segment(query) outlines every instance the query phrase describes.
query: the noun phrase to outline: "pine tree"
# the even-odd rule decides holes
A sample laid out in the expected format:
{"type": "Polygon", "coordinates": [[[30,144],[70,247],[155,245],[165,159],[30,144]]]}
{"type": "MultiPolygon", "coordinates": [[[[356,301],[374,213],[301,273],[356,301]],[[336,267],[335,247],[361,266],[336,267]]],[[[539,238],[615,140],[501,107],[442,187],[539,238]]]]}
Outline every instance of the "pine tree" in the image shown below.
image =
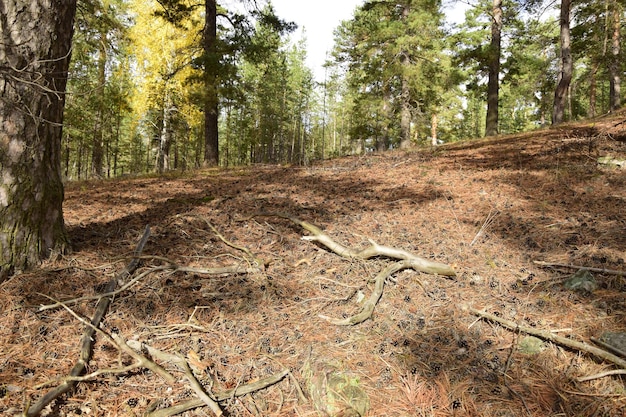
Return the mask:
{"type": "Polygon", "coordinates": [[[54,252],[62,252],[68,247],[68,240],[64,227],[62,210],[63,194],[60,159],[64,100],[71,49],[76,1],[54,0],[45,5],[37,1],[24,6],[23,0],[4,0],[0,30],[2,37],[0,44],[0,89],[3,93],[0,105],[0,282],[13,273],[33,266],[54,252]]]}
{"type": "Polygon", "coordinates": [[[486,127],[485,131],[486,136],[498,135],[499,109],[499,80],[500,74],[502,23],[503,14],[502,7],[502,0],[493,0],[491,16],[491,40],[488,52],[488,77],[486,127]]]}
{"type": "Polygon", "coordinates": [[[558,124],[563,122],[565,118],[565,110],[571,81],[573,74],[573,60],[571,50],[571,33],[570,29],[571,9],[571,0],[561,0],[560,15],[560,53],[561,57],[560,68],[557,84],[555,91],[552,121],[553,124],[558,124]]]}
{"type": "Polygon", "coordinates": [[[85,177],[89,175],[100,177],[111,175],[111,150],[115,141],[119,141],[115,128],[124,116],[122,112],[128,114],[128,106],[125,101],[128,77],[119,77],[118,67],[129,60],[123,56],[127,43],[126,33],[128,24],[125,3],[115,0],[95,0],[86,2],[82,6],[85,12],[78,14],[76,23],[77,31],[73,44],[73,57],[69,70],[71,75],[68,84],[69,93],[66,105],[65,130],[63,155],[65,177],[85,177]],[[115,83],[127,83],[124,87],[115,83]],[[70,163],[74,166],[70,170],[70,163]]]}
{"type": "Polygon", "coordinates": [[[369,140],[371,148],[382,150],[397,146],[408,147],[412,138],[411,127],[419,121],[418,130],[431,133],[427,127],[438,118],[434,117],[442,100],[443,90],[449,79],[450,70],[449,61],[443,52],[443,33],[441,29],[442,15],[439,1],[423,0],[407,0],[402,2],[390,2],[386,1],[368,2],[358,9],[353,20],[344,23],[337,32],[335,58],[338,65],[344,65],[347,70],[347,82],[354,97],[352,111],[352,136],[369,140]]]}
{"type": "MultiPolygon", "coordinates": [[[[202,70],[203,90],[204,132],[204,165],[209,166],[219,165],[219,140],[218,125],[220,89],[223,79],[222,74],[230,71],[224,71],[224,64],[230,62],[224,56],[240,53],[256,53],[255,48],[248,42],[253,32],[253,25],[248,17],[237,13],[230,13],[225,9],[220,7],[215,0],[205,0],[203,4],[189,3],[182,0],[158,0],[163,9],[158,14],[173,24],[179,25],[201,6],[203,6],[204,16],[201,45],[203,53],[193,59],[194,65],[202,70]],[[232,25],[229,30],[218,26],[218,16],[226,17],[227,22],[232,25]]],[[[268,7],[262,11],[255,9],[252,14],[254,18],[260,20],[273,27],[276,31],[281,32],[293,30],[295,25],[283,21],[276,17],[272,8],[268,7]]]]}

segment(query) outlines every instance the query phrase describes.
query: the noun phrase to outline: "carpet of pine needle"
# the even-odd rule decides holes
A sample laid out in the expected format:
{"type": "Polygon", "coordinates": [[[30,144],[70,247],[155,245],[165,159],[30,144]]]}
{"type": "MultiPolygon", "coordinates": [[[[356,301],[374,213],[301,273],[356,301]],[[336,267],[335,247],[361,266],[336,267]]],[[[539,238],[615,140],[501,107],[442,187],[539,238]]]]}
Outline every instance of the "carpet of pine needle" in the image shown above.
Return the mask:
{"type": "MultiPolygon", "coordinates": [[[[371,401],[369,416],[622,416],[626,407],[625,375],[615,375],[578,383],[577,378],[615,369],[589,355],[547,342],[540,354],[523,354],[517,346],[523,336],[472,315],[462,307],[480,308],[525,326],[554,332],[582,342],[608,331],[626,331],[626,277],[596,272],[599,288],[591,294],[567,291],[562,284],[576,269],[538,266],[538,261],[626,271],[626,170],[597,165],[599,155],[626,159],[626,144],[620,119],[603,119],[593,123],[406,152],[396,151],[317,162],[308,167],[259,166],[215,169],[150,177],[67,183],[64,215],[74,251],[0,284],[0,414],[18,415],[67,375],[77,359],[84,325],[62,308],[40,311],[38,306],[95,294],[128,263],[146,225],[153,229],[137,274],[169,261],[198,269],[250,264],[250,256],[218,238],[209,223],[231,244],[246,248],[265,264],[261,272],[215,276],[165,271],[152,272],[114,299],[100,327],[105,331],[189,358],[201,383],[218,391],[238,387],[289,368],[293,376],[260,391],[219,403],[229,416],[317,416],[312,403],[298,398],[298,387],[308,390],[301,368],[307,360],[322,361],[356,375],[371,401]],[[391,261],[386,259],[346,260],[315,243],[300,239],[309,233],[285,218],[253,216],[262,212],[287,213],[315,225],[340,244],[361,249],[373,241],[453,266],[458,276],[453,279],[405,270],[390,278],[370,320],[351,327],[332,326],[318,315],[342,318],[360,312],[359,299],[372,293],[372,278],[391,261]]],[[[172,385],[145,369],[97,376],[51,403],[43,415],[141,416],[149,407],[164,408],[194,397],[193,391],[171,364],[160,363],[178,378],[172,385]]],[[[119,368],[133,361],[97,335],[88,371],[119,368]]],[[[70,305],[78,315],[92,317],[95,299],[70,305]]],[[[197,408],[182,415],[212,415],[207,408],[197,408]]]]}

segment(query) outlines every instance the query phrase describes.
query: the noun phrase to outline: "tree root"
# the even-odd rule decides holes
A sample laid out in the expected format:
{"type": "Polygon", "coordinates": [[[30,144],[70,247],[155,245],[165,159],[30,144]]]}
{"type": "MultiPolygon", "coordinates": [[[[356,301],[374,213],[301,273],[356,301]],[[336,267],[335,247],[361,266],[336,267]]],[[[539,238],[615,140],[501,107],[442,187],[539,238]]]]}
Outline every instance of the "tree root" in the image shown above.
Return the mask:
{"type": "MultiPolygon", "coordinates": [[[[150,230],[148,226],[136,249],[132,259],[125,269],[107,283],[104,293],[91,297],[81,297],[65,301],[57,301],[53,304],[40,306],[39,311],[62,307],[86,326],[81,342],[80,358],[68,376],[56,380],[60,385],[46,394],[24,412],[24,416],[36,416],[51,402],[74,387],[77,382],[90,381],[104,374],[122,374],[138,368],[149,369],[171,384],[176,382],[176,378],[162,367],[139,352],[145,348],[152,357],[173,363],[185,376],[197,398],[173,407],[152,412],[147,412],[149,416],[163,417],[178,414],[190,409],[207,405],[216,416],[222,416],[223,412],[217,401],[248,394],[276,383],[291,373],[288,370],[256,382],[238,387],[215,395],[207,391],[195,377],[188,362],[182,355],[163,352],[135,341],[127,341],[118,335],[112,335],[98,328],[113,297],[127,290],[151,273],[166,270],[174,272],[183,272],[208,275],[255,273],[261,271],[263,267],[262,261],[254,256],[247,248],[238,246],[228,241],[205,219],[197,216],[207,223],[211,230],[227,245],[243,252],[249,257],[248,264],[217,268],[195,268],[179,265],[170,259],[154,256],[142,256],[141,253],[150,235],[150,230]],[[95,332],[135,360],[132,364],[114,369],[99,369],[86,375],[83,374],[90,359],[95,332]],[[96,311],[91,321],[85,319],[70,309],[67,305],[98,298],[96,311]],[[141,259],[161,260],[167,264],[154,267],[128,280],[136,269],[141,259]]],[[[39,387],[51,384],[47,383],[39,387]]]]}
{"type": "Polygon", "coordinates": [[[368,300],[363,304],[363,308],[361,312],[345,319],[336,319],[323,315],[319,315],[319,317],[326,320],[332,324],[344,326],[349,326],[361,323],[369,319],[372,315],[375,307],[382,295],[385,282],[390,275],[403,269],[413,268],[412,262],[407,260],[403,260],[390,265],[385,268],[376,276],[374,289],[368,300]]]}

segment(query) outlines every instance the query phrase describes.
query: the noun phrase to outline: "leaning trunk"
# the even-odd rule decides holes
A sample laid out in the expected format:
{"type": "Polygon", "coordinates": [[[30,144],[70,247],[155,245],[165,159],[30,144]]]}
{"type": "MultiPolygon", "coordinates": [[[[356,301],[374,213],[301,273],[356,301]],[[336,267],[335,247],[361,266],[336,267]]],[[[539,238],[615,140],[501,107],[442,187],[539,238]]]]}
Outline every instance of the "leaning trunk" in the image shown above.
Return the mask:
{"type": "Polygon", "coordinates": [[[37,264],[52,253],[64,251],[68,245],[62,214],[63,188],[61,177],[61,145],[64,99],[70,55],[76,0],[52,0],[44,2],[25,2],[21,0],[3,0],[0,4],[0,29],[2,33],[0,44],[0,89],[2,95],[0,109],[0,281],[11,274],[37,264]]]}
{"type": "Polygon", "coordinates": [[[573,62],[571,53],[570,20],[571,0],[561,0],[560,23],[560,38],[561,60],[561,70],[559,74],[557,86],[555,92],[552,123],[557,124],[564,122],[565,107],[567,103],[568,93],[572,77],[573,69],[573,62]]]}

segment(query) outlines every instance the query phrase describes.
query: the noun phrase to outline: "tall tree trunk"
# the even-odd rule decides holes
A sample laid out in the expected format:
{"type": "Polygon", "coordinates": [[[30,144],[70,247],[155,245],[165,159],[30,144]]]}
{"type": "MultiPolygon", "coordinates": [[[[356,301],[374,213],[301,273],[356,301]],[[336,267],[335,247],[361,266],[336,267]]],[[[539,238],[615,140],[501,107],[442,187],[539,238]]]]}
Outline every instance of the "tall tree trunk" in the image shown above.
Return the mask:
{"type": "Polygon", "coordinates": [[[76,4],[76,0],[57,0],[29,2],[22,0],[1,0],[0,5],[0,89],[2,96],[0,103],[0,281],[12,274],[37,264],[52,253],[65,251],[69,245],[63,222],[62,205],[64,195],[61,172],[61,145],[64,102],[76,4]]]}
{"type": "Polygon", "coordinates": [[[205,84],[204,123],[205,138],[204,163],[207,166],[217,166],[219,163],[218,119],[218,96],[217,75],[216,77],[218,63],[216,43],[217,39],[217,11],[216,0],[205,0],[205,24],[203,42],[203,46],[205,57],[205,84]]]}
{"type": "Polygon", "coordinates": [[[571,9],[571,0],[561,0],[560,19],[560,38],[561,60],[561,68],[558,79],[558,83],[555,92],[552,121],[553,124],[558,124],[564,122],[564,115],[567,102],[568,94],[573,72],[573,61],[571,51],[570,21],[571,9]]]}
{"type": "MultiPolygon", "coordinates": [[[[408,78],[408,74],[410,62],[405,50],[401,54],[401,62],[403,70],[401,82],[401,113],[400,128],[401,132],[400,145],[400,149],[407,149],[411,147],[411,111],[410,100],[411,96],[408,78]]],[[[408,25],[407,19],[408,20],[410,12],[410,4],[404,4],[402,11],[402,19],[404,25],[408,25]]]]}
{"type": "Polygon", "coordinates": [[[163,106],[163,116],[162,127],[159,142],[159,147],[157,153],[157,172],[162,173],[170,169],[170,151],[173,140],[172,124],[172,115],[174,108],[171,97],[171,93],[167,89],[167,84],[166,82],[165,91],[165,96],[163,106]]]}
{"type": "Polygon", "coordinates": [[[401,94],[401,117],[400,126],[401,130],[400,149],[407,149],[412,146],[411,139],[411,118],[410,97],[409,84],[406,75],[403,75],[402,79],[401,94]]]}
{"type": "Polygon", "coordinates": [[[612,1],[612,21],[613,25],[611,54],[612,54],[610,61],[610,109],[612,112],[620,108],[621,104],[621,99],[620,60],[620,36],[621,22],[621,5],[615,0],[612,1]]]}
{"type": "Polygon", "coordinates": [[[596,117],[597,95],[597,75],[599,66],[595,58],[591,64],[591,68],[589,78],[589,104],[588,117],[596,117]]]}
{"type": "Polygon", "coordinates": [[[489,72],[488,79],[487,105],[486,124],[485,136],[493,136],[498,134],[499,108],[499,77],[500,69],[501,47],[502,15],[502,0],[493,0],[491,34],[491,41],[488,58],[488,68],[489,72]]]}
{"type": "Polygon", "coordinates": [[[379,152],[385,151],[389,149],[390,139],[390,126],[392,118],[391,117],[392,106],[391,101],[391,91],[389,85],[385,82],[383,85],[383,102],[382,106],[381,129],[381,136],[375,138],[376,150],[379,152]]]}
{"type": "Polygon", "coordinates": [[[94,124],[92,151],[92,164],[91,171],[93,175],[99,178],[103,176],[103,140],[105,105],[104,98],[106,78],[107,48],[106,31],[100,33],[98,57],[98,67],[97,106],[97,112],[94,124]]]}
{"type": "Polygon", "coordinates": [[[437,146],[438,144],[438,133],[437,135],[438,129],[438,117],[437,113],[433,113],[431,116],[431,145],[433,146],[437,146]]]}

